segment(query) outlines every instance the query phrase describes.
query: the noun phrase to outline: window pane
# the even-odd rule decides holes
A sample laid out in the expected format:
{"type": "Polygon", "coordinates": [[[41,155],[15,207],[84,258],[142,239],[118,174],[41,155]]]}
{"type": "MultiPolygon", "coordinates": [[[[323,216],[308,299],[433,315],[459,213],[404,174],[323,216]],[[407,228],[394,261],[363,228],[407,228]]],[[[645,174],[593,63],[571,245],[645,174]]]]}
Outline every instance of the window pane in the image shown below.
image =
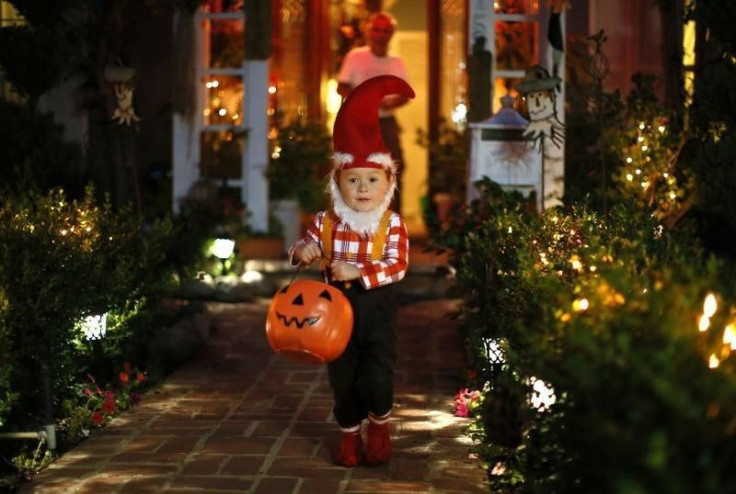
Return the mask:
{"type": "Polygon", "coordinates": [[[205,35],[209,34],[209,49],[207,52],[208,59],[206,66],[214,68],[235,68],[243,66],[245,55],[245,47],[244,20],[209,20],[205,21],[205,35]]]}
{"type": "Polygon", "coordinates": [[[538,48],[538,31],[536,22],[508,22],[498,21],[495,27],[495,46],[496,68],[500,70],[523,70],[532,65],[537,64],[538,48]]]}
{"type": "Polygon", "coordinates": [[[200,168],[201,177],[209,179],[236,179],[241,178],[241,166],[244,134],[230,131],[221,131],[217,132],[203,131],[201,135],[200,168]]]}
{"type": "Polygon", "coordinates": [[[217,124],[240,125],[243,121],[242,113],[243,97],[243,83],[241,77],[233,76],[210,76],[205,81],[205,96],[203,116],[203,125],[213,125],[217,124]]]}
{"type": "Polygon", "coordinates": [[[203,10],[206,12],[214,13],[242,11],[244,7],[244,0],[207,0],[203,6],[203,10]]]}
{"type": "Polygon", "coordinates": [[[539,0],[494,0],[494,10],[496,13],[507,14],[525,14],[536,15],[539,10],[539,0]]]}

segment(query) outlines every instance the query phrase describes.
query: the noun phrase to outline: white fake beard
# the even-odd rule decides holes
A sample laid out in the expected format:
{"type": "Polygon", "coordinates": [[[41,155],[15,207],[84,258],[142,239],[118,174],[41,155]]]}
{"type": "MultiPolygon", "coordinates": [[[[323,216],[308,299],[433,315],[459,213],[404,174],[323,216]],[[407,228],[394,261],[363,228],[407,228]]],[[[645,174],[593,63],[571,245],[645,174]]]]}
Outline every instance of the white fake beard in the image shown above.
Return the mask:
{"type": "Polygon", "coordinates": [[[338,186],[333,172],[329,179],[327,189],[332,199],[333,209],[339,218],[360,235],[370,235],[376,232],[378,228],[384,213],[388,208],[390,204],[396,188],[396,180],[394,177],[383,199],[379,205],[371,211],[361,212],[354,210],[345,203],[338,186]]]}

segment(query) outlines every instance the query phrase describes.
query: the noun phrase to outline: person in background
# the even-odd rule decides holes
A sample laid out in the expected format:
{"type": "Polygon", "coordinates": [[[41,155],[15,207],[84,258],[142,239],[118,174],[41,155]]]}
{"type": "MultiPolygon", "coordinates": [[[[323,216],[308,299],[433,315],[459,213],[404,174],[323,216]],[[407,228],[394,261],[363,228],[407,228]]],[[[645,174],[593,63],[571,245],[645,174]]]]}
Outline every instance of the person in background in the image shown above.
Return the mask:
{"type": "MultiPolygon", "coordinates": [[[[390,41],[396,29],[397,23],[393,16],[385,12],[379,12],[371,15],[367,22],[367,37],[368,45],[355,48],[348,52],[337,76],[338,87],[337,92],[345,99],[358,85],[371,78],[383,75],[392,75],[400,78],[409,83],[404,61],[399,57],[388,53],[390,41]]],[[[409,100],[405,95],[391,95],[384,98],[379,109],[379,124],[382,138],[397,166],[397,190],[391,206],[397,212],[401,212],[401,180],[405,165],[399,135],[401,130],[394,115],[394,110],[406,104],[409,100]]]]}

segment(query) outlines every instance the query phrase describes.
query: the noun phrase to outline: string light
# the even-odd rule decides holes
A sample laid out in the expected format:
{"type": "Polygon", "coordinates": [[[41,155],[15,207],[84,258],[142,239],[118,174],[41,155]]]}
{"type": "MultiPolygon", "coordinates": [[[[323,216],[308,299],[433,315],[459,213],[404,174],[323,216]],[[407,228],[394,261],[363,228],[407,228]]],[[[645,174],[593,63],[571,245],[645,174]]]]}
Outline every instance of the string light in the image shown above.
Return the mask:
{"type": "Polygon", "coordinates": [[[717,301],[715,295],[710,291],[706,296],[703,305],[703,314],[709,318],[711,318],[715,313],[717,309],[717,301]]]}

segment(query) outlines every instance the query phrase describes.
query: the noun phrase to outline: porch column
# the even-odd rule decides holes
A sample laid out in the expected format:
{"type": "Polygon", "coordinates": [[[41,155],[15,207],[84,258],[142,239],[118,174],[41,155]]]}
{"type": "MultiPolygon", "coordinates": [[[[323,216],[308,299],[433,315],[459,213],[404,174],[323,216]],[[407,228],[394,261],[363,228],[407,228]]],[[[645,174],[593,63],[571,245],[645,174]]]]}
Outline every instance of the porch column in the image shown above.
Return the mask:
{"type": "Polygon", "coordinates": [[[268,118],[267,113],[269,70],[268,60],[271,53],[271,0],[251,0],[247,3],[246,18],[246,49],[244,69],[244,121],[247,131],[244,148],[242,167],[242,174],[244,185],[241,192],[243,201],[251,215],[249,219],[253,232],[264,232],[268,231],[268,184],[265,173],[269,158],[268,153],[268,118]]]}

